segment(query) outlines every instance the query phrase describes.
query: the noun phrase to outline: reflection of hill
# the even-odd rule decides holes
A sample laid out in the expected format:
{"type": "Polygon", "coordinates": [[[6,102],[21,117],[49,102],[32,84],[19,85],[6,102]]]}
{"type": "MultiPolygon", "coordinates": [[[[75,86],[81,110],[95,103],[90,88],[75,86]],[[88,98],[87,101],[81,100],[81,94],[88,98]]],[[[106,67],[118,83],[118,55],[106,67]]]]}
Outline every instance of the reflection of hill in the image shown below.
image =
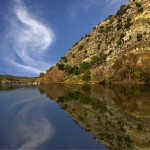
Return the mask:
{"type": "Polygon", "coordinates": [[[28,85],[18,84],[0,84],[0,91],[9,91],[22,88],[34,88],[37,86],[32,85],[28,85]]]}
{"type": "Polygon", "coordinates": [[[108,87],[103,87],[99,85],[73,86],[64,87],[58,84],[56,85],[51,85],[47,86],[43,85],[40,88],[40,90],[47,94],[46,95],[52,99],[56,100],[59,104],[68,114],[74,120],[81,126],[86,130],[87,130],[99,141],[104,144],[111,149],[137,149],[150,148],[150,110],[147,108],[150,108],[150,89],[143,87],[120,87],[116,86],[108,87]]]}

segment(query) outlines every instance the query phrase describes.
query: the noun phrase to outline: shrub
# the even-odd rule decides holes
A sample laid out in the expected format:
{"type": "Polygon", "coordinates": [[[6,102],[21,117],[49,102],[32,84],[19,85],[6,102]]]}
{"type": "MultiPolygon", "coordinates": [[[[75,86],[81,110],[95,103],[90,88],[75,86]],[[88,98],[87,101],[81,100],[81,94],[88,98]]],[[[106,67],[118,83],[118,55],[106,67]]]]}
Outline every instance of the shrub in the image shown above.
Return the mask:
{"type": "Polygon", "coordinates": [[[126,30],[127,29],[130,29],[130,26],[133,24],[131,22],[127,22],[125,25],[126,30]]]}
{"type": "Polygon", "coordinates": [[[82,76],[82,80],[86,81],[84,82],[89,82],[91,79],[90,75],[86,74],[82,76]]]}
{"type": "Polygon", "coordinates": [[[111,26],[107,26],[106,29],[107,32],[110,32],[112,27],[111,26]]]}
{"type": "Polygon", "coordinates": [[[80,45],[78,50],[82,50],[84,46],[82,45],[80,45]]]}
{"type": "Polygon", "coordinates": [[[115,21],[114,20],[113,18],[110,18],[109,24],[111,24],[115,21]]]}
{"type": "Polygon", "coordinates": [[[137,35],[137,41],[141,41],[142,39],[142,35],[143,34],[139,33],[137,35]]]}
{"type": "Polygon", "coordinates": [[[138,9],[138,13],[143,13],[144,9],[142,7],[138,9]]]}
{"type": "Polygon", "coordinates": [[[125,37],[126,34],[125,33],[121,33],[120,38],[121,40],[124,36],[125,37]]]}
{"type": "Polygon", "coordinates": [[[72,74],[79,75],[80,73],[79,67],[77,66],[72,66],[66,65],[64,69],[68,74],[72,74]]]}
{"type": "Polygon", "coordinates": [[[57,66],[59,70],[64,70],[64,64],[61,63],[57,63],[56,66],[57,66]]]}
{"type": "Polygon", "coordinates": [[[117,14],[119,16],[123,15],[125,12],[126,14],[126,12],[129,7],[130,6],[122,5],[118,11],[117,14]]]}
{"type": "Polygon", "coordinates": [[[129,17],[127,17],[127,22],[131,22],[132,19],[129,17]]]}
{"type": "Polygon", "coordinates": [[[64,60],[62,61],[67,62],[67,57],[65,56],[60,58],[62,59],[60,60],[64,60]]]}
{"type": "Polygon", "coordinates": [[[75,58],[75,55],[72,55],[72,58],[75,58]]]}
{"type": "Polygon", "coordinates": [[[118,46],[122,45],[121,44],[121,40],[118,40],[117,43],[118,46]]]}
{"type": "Polygon", "coordinates": [[[84,62],[79,65],[80,71],[81,72],[83,72],[91,68],[91,64],[88,62],[84,62]]]}
{"type": "Polygon", "coordinates": [[[46,74],[45,73],[41,72],[39,77],[41,78],[42,77],[46,74]]]}
{"type": "Polygon", "coordinates": [[[86,55],[87,51],[87,50],[85,50],[84,52],[86,55]]]}
{"type": "Polygon", "coordinates": [[[101,52],[99,55],[100,60],[99,61],[100,66],[101,64],[105,63],[107,56],[107,55],[101,52]]]}
{"type": "Polygon", "coordinates": [[[137,2],[136,1],[136,6],[139,7],[141,7],[141,4],[137,2]]]}
{"type": "Polygon", "coordinates": [[[100,26],[100,29],[104,29],[104,26],[100,26]]]}
{"type": "Polygon", "coordinates": [[[122,24],[120,23],[117,24],[117,28],[118,32],[122,27],[122,24]]]}

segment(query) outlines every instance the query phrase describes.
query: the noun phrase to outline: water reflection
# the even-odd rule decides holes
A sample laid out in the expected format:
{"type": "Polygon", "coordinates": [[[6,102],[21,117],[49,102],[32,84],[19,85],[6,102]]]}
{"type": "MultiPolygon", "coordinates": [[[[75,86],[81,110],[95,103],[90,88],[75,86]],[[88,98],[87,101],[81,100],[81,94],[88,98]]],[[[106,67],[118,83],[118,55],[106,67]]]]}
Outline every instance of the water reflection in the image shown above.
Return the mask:
{"type": "Polygon", "coordinates": [[[128,149],[126,150],[133,149],[150,149],[150,92],[150,88],[146,87],[122,86],[116,86],[104,87],[99,85],[95,85],[89,86],[90,85],[79,86],[71,85],[65,86],[57,84],[55,85],[41,85],[39,89],[41,93],[46,93],[47,97],[56,101],[68,114],[76,122],[81,126],[88,131],[100,142],[104,144],[111,149],[128,149]]]}
{"type": "Polygon", "coordinates": [[[68,94],[67,88],[65,88],[59,85],[52,85],[50,86],[41,86],[38,91],[38,88],[28,87],[21,86],[21,89],[19,86],[15,87],[6,86],[0,90],[0,149],[60,149],[106,149],[105,146],[99,143],[94,139],[92,137],[89,133],[84,130],[69,117],[63,109],[61,109],[59,105],[54,101],[68,94]]]}
{"type": "MultiPolygon", "coordinates": [[[[8,87],[8,90],[11,90],[11,92],[0,93],[0,100],[1,108],[0,113],[1,111],[0,118],[0,140],[1,138],[0,144],[0,148],[7,149],[23,149],[36,148],[44,143],[47,139],[51,139],[55,131],[55,129],[51,122],[49,122],[48,118],[43,115],[42,113],[38,113],[38,109],[42,108],[49,104],[48,102],[44,102],[44,104],[41,100],[42,96],[39,94],[37,89],[19,89],[8,87]]],[[[6,91],[6,87],[5,85],[5,89],[6,91]]]]}

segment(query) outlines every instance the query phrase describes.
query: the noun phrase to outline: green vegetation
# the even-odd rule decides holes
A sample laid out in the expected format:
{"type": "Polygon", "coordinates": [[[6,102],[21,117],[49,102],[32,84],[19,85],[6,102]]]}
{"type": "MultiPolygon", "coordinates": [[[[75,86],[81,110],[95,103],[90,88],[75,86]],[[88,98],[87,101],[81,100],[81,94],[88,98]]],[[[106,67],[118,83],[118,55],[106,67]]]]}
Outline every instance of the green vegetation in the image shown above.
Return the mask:
{"type": "Polygon", "coordinates": [[[103,64],[104,63],[105,63],[107,56],[107,55],[101,52],[98,56],[93,56],[91,62],[91,66],[95,65],[93,66],[99,66],[103,64]]]}
{"type": "Polygon", "coordinates": [[[132,26],[131,18],[127,18],[127,22],[126,22],[124,27],[127,29],[130,29],[131,24],[132,26]]]}
{"type": "Polygon", "coordinates": [[[117,26],[117,27],[118,32],[121,28],[122,30],[122,23],[118,23],[117,26]]]}
{"type": "Polygon", "coordinates": [[[78,50],[81,50],[85,47],[83,45],[80,45],[78,50]]]}
{"type": "Polygon", "coordinates": [[[57,66],[59,70],[64,70],[64,67],[65,65],[61,63],[57,63],[56,66],[57,66]]]}
{"type": "Polygon", "coordinates": [[[125,37],[126,34],[125,33],[121,33],[120,38],[121,40],[124,36],[125,37]]]}
{"type": "Polygon", "coordinates": [[[114,20],[111,16],[109,23],[110,24],[111,24],[115,21],[114,20]]]}
{"type": "Polygon", "coordinates": [[[67,62],[68,61],[66,56],[62,57],[61,56],[61,60],[64,60],[62,61],[67,62]]]}
{"type": "Polygon", "coordinates": [[[141,41],[142,39],[142,35],[143,34],[139,33],[137,35],[137,41],[141,41]]]}
{"type": "Polygon", "coordinates": [[[86,82],[89,82],[91,79],[90,75],[86,74],[85,73],[82,77],[82,80],[86,82]]]}
{"type": "Polygon", "coordinates": [[[110,32],[112,28],[111,26],[107,26],[106,28],[106,32],[110,32]]]}
{"type": "Polygon", "coordinates": [[[39,77],[41,78],[42,77],[46,74],[45,73],[41,72],[39,77]]]}
{"type": "Polygon", "coordinates": [[[75,55],[72,55],[72,58],[75,58],[75,55]]]}
{"type": "Polygon", "coordinates": [[[80,71],[81,73],[91,68],[91,64],[88,62],[82,62],[81,64],[80,62],[79,69],[80,67],[80,71]]]}
{"type": "Polygon", "coordinates": [[[138,13],[143,13],[143,8],[141,4],[141,3],[136,2],[137,10],[138,8],[138,13]]]}
{"type": "Polygon", "coordinates": [[[22,77],[18,76],[6,75],[0,75],[0,83],[6,83],[7,84],[11,83],[24,84],[32,83],[38,79],[35,77],[22,77]]]}
{"type": "Polygon", "coordinates": [[[116,15],[118,16],[122,16],[125,12],[126,14],[126,12],[129,7],[130,6],[122,5],[118,11],[116,15]]]}
{"type": "Polygon", "coordinates": [[[87,50],[85,50],[84,52],[86,55],[87,51],[87,50]]]}

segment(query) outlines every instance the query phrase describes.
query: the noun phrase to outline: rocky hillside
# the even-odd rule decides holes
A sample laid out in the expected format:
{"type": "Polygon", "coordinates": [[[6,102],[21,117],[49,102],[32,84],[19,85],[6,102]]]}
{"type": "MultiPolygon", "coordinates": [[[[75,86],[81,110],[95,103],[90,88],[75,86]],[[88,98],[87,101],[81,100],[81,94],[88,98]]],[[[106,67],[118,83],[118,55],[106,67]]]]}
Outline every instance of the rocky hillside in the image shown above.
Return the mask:
{"type": "Polygon", "coordinates": [[[62,82],[67,83],[107,83],[114,82],[145,83],[149,84],[150,80],[150,61],[149,63],[150,55],[150,0],[130,0],[128,4],[121,7],[118,11],[115,16],[109,16],[106,20],[94,27],[92,31],[87,35],[81,38],[81,40],[74,45],[64,57],[63,56],[56,66],[48,70],[46,74],[41,77],[41,83],[58,83],[62,82]]]}

